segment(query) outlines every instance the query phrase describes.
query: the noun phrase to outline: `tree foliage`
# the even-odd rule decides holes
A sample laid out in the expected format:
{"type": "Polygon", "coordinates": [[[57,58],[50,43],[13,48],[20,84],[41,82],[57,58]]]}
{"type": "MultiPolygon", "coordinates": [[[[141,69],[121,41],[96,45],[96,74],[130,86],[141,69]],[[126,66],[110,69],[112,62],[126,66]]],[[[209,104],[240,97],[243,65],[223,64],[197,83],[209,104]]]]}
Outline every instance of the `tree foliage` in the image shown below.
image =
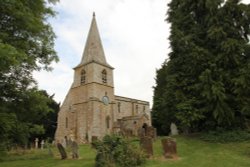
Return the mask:
{"type": "Polygon", "coordinates": [[[51,103],[51,98],[49,98],[36,88],[36,83],[33,78],[32,73],[35,70],[42,70],[40,69],[50,70],[50,63],[59,60],[54,49],[54,44],[55,34],[53,33],[52,28],[48,22],[48,18],[53,16],[56,14],[48,4],[57,2],[54,0],[1,0],[0,4],[0,85],[0,144],[4,145],[8,143],[26,144],[31,135],[44,133],[44,129],[42,125],[37,123],[41,119],[48,113],[51,112],[51,108],[47,105],[51,103]]]}
{"type": "MultiPolygon", "coordinates": [[[[168,128],[171,122],[175,122],[181,127],[183,131],[199,131],[205,129],[212,129],[217,127],[232,128],[239,126],[243,128],[250,113],[250,89],[249,85],[250,81],[249,73],[250,59],[249,29],[250,23],[250,6],[245,4],[240,3],[240,0],[172,0],[169,4],[168,16],[167,20],[171,25],[171,34],[169,38],[172,51],[169,55],[169,60],[165,62],[157,72],[156,85],[154,92],[153,119],[156,126],[161,129],[168,128]]],[[[167,133],[166,129],[163,133],[167,133]]]]}

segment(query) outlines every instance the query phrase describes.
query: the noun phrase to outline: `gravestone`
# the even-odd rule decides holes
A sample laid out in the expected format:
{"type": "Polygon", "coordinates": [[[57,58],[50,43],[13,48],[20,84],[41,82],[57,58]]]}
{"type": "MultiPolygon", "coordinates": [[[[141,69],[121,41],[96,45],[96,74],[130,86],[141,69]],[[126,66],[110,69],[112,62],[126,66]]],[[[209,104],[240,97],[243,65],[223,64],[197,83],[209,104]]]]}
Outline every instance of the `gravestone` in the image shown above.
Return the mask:
{"type": "Polygon", "coordinates": [[[66,159],[67,157],[66,151],[65,150],[61,143],[57,143],[57,147],[60,153],[61,157],[61,159],[66,159]]]}
{"type": "Polygon", "coordinates": [[[67,145],[72,147],[73,139],[74,138],[70,138],[67,143],[67,145]]]}
{"type": "Polygon", "coordinates": [[[64,148],[68,147],[67,146],[67,139],[65,138],[64,137],[61,141],[63,142],[61,143],[64,148]]]}
{"type": "Polygon", "coordinates": [[[167,158],[177,158],[177,148],[175,139],[171,138],[165,138],[161,140],[164,153],[164,157],[167,158]]]}
{"type": "Polygon", "coordinates": [[[178,135],[178,130],[176,125],[174,124],[176,123],[171,123],[170,127],[171,133],[171,135],[178,135]]]}
{"type": "Polygon", "coordinates": [[[38,145],[39,139],[37,138],[35,138],[35,148],[38,149],[38,145]]]}
{"type": "Polygon", "coordinates": [[[152,156],[153,154],[153,142],[151,137],[145,136],[141,138],[140,141],[140,145],[141,147],[147,155],[148,158],[152,156]]]}
{"type": "Polygon", "coordinates": [[[73,141],[71,145],[72,149],[72,158],[74,159],[78,159],[79,158],[78,149],[79,148],[77,142],[75,141],[73,141]]]}
{"type": "Polygon", "coordinates": [[[45,148],[44,147],[44,145],[45,143],[43,139],[41,142],[41,149],[45,148]]]}
{"type": "Polygon", "coordinates": [[[150,137],[154,139],[156,138],[156,128],[155,128],[151,126],[149,127],[147,127],[146,132],[146,136],[150,137]]]}

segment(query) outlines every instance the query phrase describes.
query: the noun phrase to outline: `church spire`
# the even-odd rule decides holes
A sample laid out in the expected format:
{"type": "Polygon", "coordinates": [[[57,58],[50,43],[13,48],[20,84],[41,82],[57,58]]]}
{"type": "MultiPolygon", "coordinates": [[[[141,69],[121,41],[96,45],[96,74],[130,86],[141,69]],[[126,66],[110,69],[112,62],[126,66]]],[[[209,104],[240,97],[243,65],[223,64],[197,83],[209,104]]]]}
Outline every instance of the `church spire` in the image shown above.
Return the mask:
{"type": "Polygon", "coordinates": [[[95,12],[93,12],[93,16],[90,28],[87,39],[82,57],[82,59],[79,65],[87,64],[91,62],[95,62],[100,64],[105,65],[110,67],[106,61],[105,55],[100,36],[97,25],[95,17],[95,12]]]}

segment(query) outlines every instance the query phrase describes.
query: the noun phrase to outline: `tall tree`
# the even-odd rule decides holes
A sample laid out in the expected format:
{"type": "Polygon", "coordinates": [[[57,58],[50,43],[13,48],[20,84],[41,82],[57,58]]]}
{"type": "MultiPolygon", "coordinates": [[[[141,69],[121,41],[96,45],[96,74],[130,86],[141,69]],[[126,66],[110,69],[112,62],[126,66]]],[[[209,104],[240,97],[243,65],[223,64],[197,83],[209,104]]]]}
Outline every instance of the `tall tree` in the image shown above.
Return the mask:
{"type": "Polygon", "coordinates": [[[38,132],[44,131],[39,127],[32,123],[42,115],[50,110],[47,105],[48,99],[39,92],[36,87],[36,84],[32,76],[32,71],[43,69],[50,70],[50,63],[59,60],[54,49],[54,40],[55,36],[49,23],[48,22],[48,18],[53,16],[56,14],[48,4],[57,2],[54,0],[1,0],[0,3],[0,80],[0,117],[1,121],[0,128],[0,145],[9,138],[12,141],[17,140],[22,143],[27,140],[28,136],[31,134],[32,128],[38,132]]]}
{"type": "MultiPolygon", "coordinates": [[[[169,55],[169,59],[158,72],[164,70],[165,75],[156,75],[162,78],[156,78],[157,83],[154,96],[153,116],[155,116],[156,123],[158,119],[157,115],[171,115],[173,121],[178,123],[184,131],[192,130],[211,129],[216,127],[231,128],[238,126],[243,127],[250,113],[249,100],[250,100],[249,87],[249,72],[248,74],[250,58],[249,51],[250,47],[249,42],[250,10],[250,6],[240,3],[240,0],[188,0],[184,1],[180,0],[173,0],[169,5],[168,20],[171,24],[171,29],[170,42],[172,51],[169,55]],[[157,89],[164,89],[164,93],[158,94],[157,89]],[[164,110],[158,109],[159,105],[164,106],[164,110]],[[163,83],[159,84],[157,80],[162,80],[163,83]],[[161,104],[157,103],[161,98],[161,104]]],[[[161,124],[171,124],[168,120],[161,124]]]]}

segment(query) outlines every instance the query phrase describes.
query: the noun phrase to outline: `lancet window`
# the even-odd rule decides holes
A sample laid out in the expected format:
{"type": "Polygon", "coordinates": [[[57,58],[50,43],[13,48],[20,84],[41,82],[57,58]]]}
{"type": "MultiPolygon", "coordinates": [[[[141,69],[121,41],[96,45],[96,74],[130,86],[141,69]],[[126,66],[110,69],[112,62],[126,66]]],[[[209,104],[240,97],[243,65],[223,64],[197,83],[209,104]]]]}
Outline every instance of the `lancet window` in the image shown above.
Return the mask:
{"type": "Polygon", "coordinates": [[[84,69],[82,70],[81,71],[81,84],[84,84],[86,80],[86,73],[84,69]]]}
{"type": "Polygon", "coordinates": [[[103,83],[107,83],[107,73],[105,69],[102,71],[102,81],[103,83]]]}

